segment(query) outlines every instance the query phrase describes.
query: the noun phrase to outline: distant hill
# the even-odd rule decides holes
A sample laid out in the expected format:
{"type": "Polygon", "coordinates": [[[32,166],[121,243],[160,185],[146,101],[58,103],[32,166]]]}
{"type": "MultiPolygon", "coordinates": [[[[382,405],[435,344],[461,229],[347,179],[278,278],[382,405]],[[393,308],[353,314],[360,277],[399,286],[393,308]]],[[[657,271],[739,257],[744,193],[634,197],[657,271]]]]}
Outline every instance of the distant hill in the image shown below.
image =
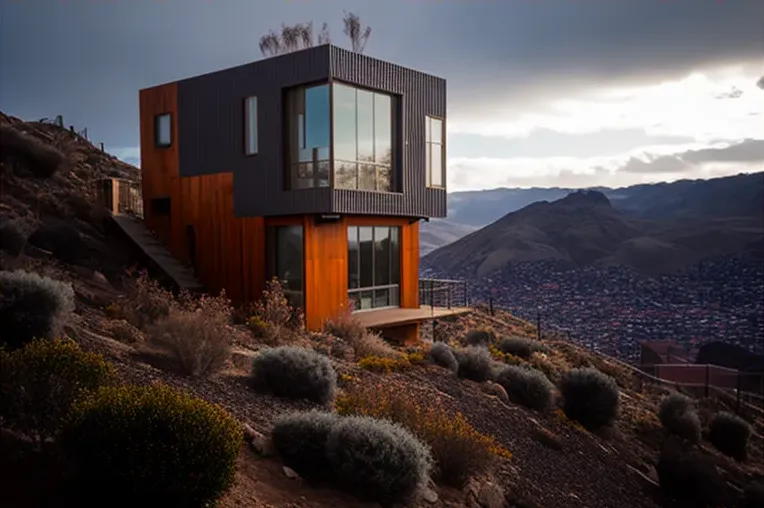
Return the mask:
{"type": "Polygon", "coordinates": [[[428,222],[422,222],[420,225],[420,255],[423,256],[438,248],[453,242],[466,235],[474,231],[479,228],[474,226],[466,225],[440,219],[432,219],[428,222]]]}
{"type": "MultiPolygon", "coordinates": [[[[655,220],[674,219],[712,219],[760,216],[764,222],[764,172],[702,180],[684,180],[668,183],[646,184],[620,188],[597,187],[589,189],[601,192],[609,199],[613,208],[625,212],[629,217],[655,220]]],[[[549,188],[502,188],[480,191],[451,192],[448,197],[448,219],[437,219],[437,227],[423,226],[422,230],[430,229],[430,234],[421,242],[428,247],[420,252],[423,256],[435,248],[443,246],[471,232],[466,226],[472,226],[472,230],[483,227],[510,213],[540,201],[555,201],[577,191],[577,189],[553,187],[549,188]]]]}
{"type": "Polygon", "coordinates": [[[762,222],[759,216],[726,217],[719,211],[720,217],[677,212],[662,220],[650,219],[615,208],[604,192],[592,191],[577,191],[553,202],[542,201],[529,205],[426,255],[422,260],[423,267],[467,277],[480,277],[515,263],[541,261],[555,261],[563,266],[615,265],[626,266],[651,274],[672,272],[710,256],[744,252],[761,252],[762,222]]]}

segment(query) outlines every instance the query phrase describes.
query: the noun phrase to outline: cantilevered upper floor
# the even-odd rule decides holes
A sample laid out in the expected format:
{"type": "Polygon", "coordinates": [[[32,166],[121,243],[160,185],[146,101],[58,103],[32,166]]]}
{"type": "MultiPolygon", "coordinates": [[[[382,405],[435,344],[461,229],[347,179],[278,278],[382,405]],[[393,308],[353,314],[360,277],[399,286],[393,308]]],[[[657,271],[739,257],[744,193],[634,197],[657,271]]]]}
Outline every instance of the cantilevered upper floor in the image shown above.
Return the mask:
{"type": "Polygon", "coordinates": [[[142,124],[154,124],[154,148],[174,148],[180,177],[233,172],[234,211],[237,216],[280,216],[296,214],[368,214],[421,218],[446,216],[446,80],[330,45],[323,45],[176,82],[178,110],[159,113],[152,119],[142,119],[142,124]]]}

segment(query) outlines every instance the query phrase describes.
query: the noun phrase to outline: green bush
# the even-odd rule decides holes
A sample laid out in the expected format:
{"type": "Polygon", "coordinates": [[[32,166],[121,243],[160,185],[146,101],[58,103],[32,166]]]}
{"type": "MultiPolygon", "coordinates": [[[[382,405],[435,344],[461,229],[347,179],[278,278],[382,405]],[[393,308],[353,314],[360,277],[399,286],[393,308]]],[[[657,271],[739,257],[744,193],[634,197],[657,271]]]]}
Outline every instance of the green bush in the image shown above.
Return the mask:
{"type": "Polygon", "coordinates": [[[564,373],[560,382],[560,387],[564,400],[563,409],[567,417],[580,423],[587,429],[592,430],[607,426],[613,423],[618,415],[619,403],[619,389],[614,379],[593,368],[577,368],[564,373]]]}
{"type": "Polygon", "coordinates": [[[482,327],[471,330],[466,334],[465,343],[469,346],[488,346],[496,341],[496,333],[491,329],[486,327],[482,327]]]}
{"type": "Polygon", "coordinates": [[[115,381],[116,369],[99,355],[82,351],[77,344],[70,340],[58,340],[36,339],[24,347],[8,353],[0,352],[0,414],[5,426],[15,429],[40,440],[57,434],[74,401],[86,390],[93,390],[115,381]]]}
{"type": "Polygon", "coordinates": [[[459,377],[469,379],[478,382],[482,382],[490,378],[492,374],[492,358],[490,352],[487,348],[480,346],[469,346],[455,353],[458,365],[457,373],[459,377]]]}
{"type": "Polygon", "coordinates": [[[62,442],[67,455],[78,467],[82,476],[94,486],[88,491],[97,499],[103,495],[116,496],[127,505],[196,507],[213,503],[224,494],[233,482],[237,455],[243,441],[243,432],[239,423],[218,406],[161,385],[104,387],[73,405],[71,417],[62,433],[62,442]]]}
{"type": "Polygon", "coordinates": [[[751,435],[751,427],[745,420],[729,412],[720,412],[715,415],[710,424],[708,438],[711,443],[720,451],[725,454],[738,460],[745,460],[747,453],[747,447],[749,439],[751,435]]]}
{"type": "Polygon", "coordinates": [[[291,413],[280,417],[275,421],[272,433],[273,443],[285,464],[307,479],[320,479],[325,480],[331,478],[331,469],[326,452],[326,443],[331,430],[337,425],[341,417],[335,413],[314,410],[310,411],[291,413]]]}
{"type": "Polygon", "coordinates": [[[679,501],[687,503],[691,506],[699,508],[717,506],[722,489],[723,483],[713,463],[705,456],[693,450],[689,450],[681,443],[671,439],[662,447],[656,470],[658,476],[660,487],[666,497],[679,501]]]}
{"type": "Polygon", "coordinates": [[[428,447],[402,427],[389,421],[365,416],[350,416],[342,419],[330,432],[327,442],[327,455],[330,461],[336,481],[344,488],[362,499],[374,501],[387,505],[401,502],[405,503],[415,498],[422,488],[426,485],[432,465],[432,458],[428,447]]]}
{"type": "Polygon", "coordinates": [[[535,369],[523,366],[510,366],[503,367],[496,377],[496,381],[504,388],[512,402],[539,411],[544,411],[553,403],[554,386],[543,373],[535,369]]]}
{"type": "Polygon", "coordinates": [[[70,284],[57,281],[36,274],[19,270],[11,272],[5,271],[0,272],[0,321],[3,330],[0,340],[10,350],[19,348],[34,338],[52,338],[62,325],[63,321],[74,308],[74,292],[70,284]]]}
{"type": "Polygon", "coordinates": [[[548,352],[548,349],[542,344],[535,340],[523,337],[507,337],[500,340],[497,347],[501,352],[522,358],[529,359],[534,352],[548,352]]]}
{"type": "Polygon", "coordinates": [[[674,392],[662,400],[659,410],[658,416],[665,429],[671,433],[683,438],[694,444],[699,443],[701,436],[701,423],[697,413],[694,408],[692,399],[678,392],[674,392]]]}
{"type": "Polygon", "coordinates": [[[310,349],[284,346],[275,348],[266,349],[254,359],[252,372],[253,384],[257,390],[267,391],[276,396],[294,399],[305,399],[326,405],[333,400],[336,388],[337,375],[328,358],[310,349]]]}
{"type": "Polygon", "coordinates": [[[455,372],[458,370],[458,362],[451,348],[448,344],[441,342],[436,342],[431,346],[429,353],[429,358],[434,364],[448,369],[455,372]]]}

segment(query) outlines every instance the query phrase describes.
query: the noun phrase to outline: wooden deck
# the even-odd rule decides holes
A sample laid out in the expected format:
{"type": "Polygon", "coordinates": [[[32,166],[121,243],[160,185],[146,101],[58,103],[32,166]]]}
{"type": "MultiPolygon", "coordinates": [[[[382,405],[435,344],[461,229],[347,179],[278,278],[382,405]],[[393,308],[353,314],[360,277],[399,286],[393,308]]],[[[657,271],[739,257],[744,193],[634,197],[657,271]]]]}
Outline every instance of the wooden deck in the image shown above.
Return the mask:
{"type": "Polygon", "coordinates": [[[361,311],[354,314],[361,324],[368,328],[379,328],[409,324],[428,320],[469,313],[473,309],[466,307],[456,307],[452,308],[440,307],[421,306],[418,308],[391,308],[361,311]]]}
{"type": "Polygon", "coordinates": [[[173,256],[165,246],[157,239],[140,218],[121,214],[116,214],[111,216],[115,222],[137,246],[141,248],[146,255],[153,260],[160,269],[176,283],[179,288],[194,292],[204,290],[203,286],[189,267],[183,264],[173,256]]]}

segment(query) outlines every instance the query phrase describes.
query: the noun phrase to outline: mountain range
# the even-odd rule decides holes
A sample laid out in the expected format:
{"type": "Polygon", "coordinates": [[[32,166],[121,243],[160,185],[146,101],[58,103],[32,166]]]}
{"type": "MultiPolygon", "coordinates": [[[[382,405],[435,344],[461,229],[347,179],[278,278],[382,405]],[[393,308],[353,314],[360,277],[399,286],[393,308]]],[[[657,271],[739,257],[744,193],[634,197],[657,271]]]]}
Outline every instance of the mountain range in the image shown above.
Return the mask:
{"type": "MultiPolygon", "coordinates": [[[[683,220],[691,230],[697,222],[745,217],[754,218],[764,216],[764,172],[703,180],[682,180],[669,183],[643,184],[620,188],[596,187],[585,190],[600,192],[608,199],[612,208],[630,219],[643,219],[655,221],[671,220],[680,224],[683,220]]],[[[501,188],[479,191],[454,192],[449,194],[448,219],[434,219],[421,225],[420,251],[423,256],[498,220],[506,215],[538,202],[553,202],[564,198],[579,189],[554,187],[550,188],[501,188]]]]}
{"type": "MultiPolygon", "coordinates": [[[[562,195],[560,199],[535,201],[500,217],[489,224],[427,254],[422,259],[422,267],[445,273],[472,278],[484,276],[514,263],[541,261],[552,261],[571,267],[620,265],[630,267],[647,274],[670,273],[706,258],[719,255],[746,253],[761,255],[764,251],[764,172],[722,178],[636,186],[619,189],[594,189],[570,192],[564,189],[501,189],[479,193],[457,193],[451,204],[454,209],[454,219],[466,220],[468,228],[489,219],[500,210],[540,196],[554,197],[562,195]]],[[[432,221],[441,231],[450,231],[445,225],[432,221]]],[[[424,227],[426,235],[432,231],[424,227]]]]}

